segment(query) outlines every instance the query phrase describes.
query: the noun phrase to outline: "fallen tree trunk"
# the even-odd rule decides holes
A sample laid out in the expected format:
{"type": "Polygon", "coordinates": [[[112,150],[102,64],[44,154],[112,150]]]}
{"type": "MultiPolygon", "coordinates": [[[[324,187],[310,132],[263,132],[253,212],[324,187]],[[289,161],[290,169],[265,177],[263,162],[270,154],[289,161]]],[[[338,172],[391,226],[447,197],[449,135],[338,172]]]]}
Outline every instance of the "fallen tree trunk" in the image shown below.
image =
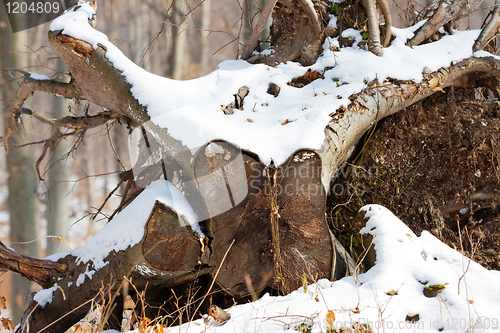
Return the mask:
{"type": "MultiPolygon", "coordinates": [[[[180,215],[157,200],[145,226],[145,234],[140,242],[128,247],[124,250],[112,251],[104,258],[105,266],[97,268],[94,262],[85,262],[73,254],[69,254],[55,261],[41,260],[38,265],[44,268],[59,266],[67,268],[62,273],[49,275],[52,283],[44,283],[46,289],[34,296],[25,313],[18,332],[64,332],[87,314],[91,306],[102,302],[101,296],[107,293],[117,297],[114,306],[122,307],[119,296],[122,291],[124,278],[132,282],[140,290],[144,290],[147,284],[153,290],[159,286],[169,288],[194,279],[198,276],[210,272],[211,267],[199,267],[199,261],[202,253],[199,239],[191,228],[179,225],[180,215]]],[[[24,275],[33,280],[37,275],[31,264],[24,275]]],[[[2,261],[13,260],[14,255],[10,255],[7,260],[3,254],[2,261]]],[[[122,320],[116,320],[119,324],[114,327],[119,329],[122,320]]],[[[22,257],[19,262],[28,260],[22,257]]],[[[88,247],[85,251],[93,251],[88,247]]]]}
{"type": "MultiPolygon", "coordinates": [[[[249,193],[236,207],[212,218],[211,223],[206,225],[207,238],[202,238],[183,222],[185,218],[158,200],[144,226],[144,235],[139,243],[130,245],[124,250],[112,251],[102,260],[105,264],[98,265],[95,260],[86,261],[73,252],[55,261],[41,260],[31,264],[32,260],[4,250],[1,260],[2,264],[16,260],[28,263],[24,275],[32,280],[41,283],[35,267],[58,268],[57,273],[47,274],[43,286],[48,288],[35,296],[25,313],[19,332],[44,332],[65,331],[86,314],[94,303],[101,302],[100,296],[104,293],[116,294],[115,306],[121,307],[122,279],[130,280],[138,290],[144,290],[148,285],[148,291],[167,289],[208,273],[228,293],[238,299],[259,293],[267,286],[289,292],[301,286],[304,278],[315,279],[324,278],[337,279],[347,275],[352,266],[341,245],[336,243],[328,228],[325,218],[325,194],[321,184],[321,162],[319,156],[310,150],[296,152],[285,165],[271,170],[246,153],[243,158],[248,184],[253,184],[249,193]],[[297,177],[298,171],[308,177],[297,177]]],[[[193,167],[198,175],[214,167],[219,167],[228,151],[236,152],[235,146],[219,141],[226,151],[213,159],[198,155],[193,167]]],[[[209,173],[213,179],[208,184],[215,188],[225,184],[219,181],[217,173],[209,173]]],[[[98,242],[91,240],[79,253],[91,252],[98,242]]],[[[209,196],[208,209],[216,209],[220,202],[209,196]]],[[[107,226],[121,229],[120,221],[115,219],[107,226]]],[[[120,214],[129,215],[136,206],[129,206],[120,214]]],[[[233,187],[233,194],[239,190],[233,187]]],[[[227,183],[234,184],[230,178],[227,183]]]]}

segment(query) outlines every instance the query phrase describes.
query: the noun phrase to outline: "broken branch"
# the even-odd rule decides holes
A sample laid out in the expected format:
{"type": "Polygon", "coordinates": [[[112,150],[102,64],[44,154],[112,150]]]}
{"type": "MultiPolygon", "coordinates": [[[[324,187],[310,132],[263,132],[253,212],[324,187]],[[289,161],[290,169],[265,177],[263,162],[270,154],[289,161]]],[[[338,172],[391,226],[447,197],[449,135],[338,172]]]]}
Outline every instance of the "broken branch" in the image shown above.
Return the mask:
{"type": "Polygon", "coordinates": [[[65,276],[65,273],[68,267],[66,263],[55,262],[50,260],[38,259],[27,257],[22,255],[0,242],[0,267],[12,271],[21,275],[45,288],[51,286],[57,278],[65,276]]]}

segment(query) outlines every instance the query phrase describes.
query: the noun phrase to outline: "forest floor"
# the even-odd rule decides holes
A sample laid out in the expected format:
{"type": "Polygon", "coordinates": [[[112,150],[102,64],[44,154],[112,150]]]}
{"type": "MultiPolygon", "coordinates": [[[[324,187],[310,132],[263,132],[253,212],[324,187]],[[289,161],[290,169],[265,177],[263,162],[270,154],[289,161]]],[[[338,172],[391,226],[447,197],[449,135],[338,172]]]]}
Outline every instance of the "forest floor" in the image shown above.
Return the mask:
{"type": "Polygon", "coordinates": [[[489,269],[500,270],[500,100],[484,100],[478,90],[448,89],[379,122],[355,161],[344,169],[334,183],[328,201],[327,213],[334,233],[351,253],[361,253],[357,235],[361,226],[351,223],[359,208],[366,204],[375,203],[385,206],[404,222],[418,235],[423,230],[428,230],[448,245],[489,269]]]}

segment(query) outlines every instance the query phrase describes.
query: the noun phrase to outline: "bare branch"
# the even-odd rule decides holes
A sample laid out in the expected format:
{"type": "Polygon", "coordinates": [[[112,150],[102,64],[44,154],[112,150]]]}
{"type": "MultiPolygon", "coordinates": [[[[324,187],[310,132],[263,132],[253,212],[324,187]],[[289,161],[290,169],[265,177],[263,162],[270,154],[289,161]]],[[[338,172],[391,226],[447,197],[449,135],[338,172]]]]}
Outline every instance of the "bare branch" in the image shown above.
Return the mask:
{"type": "Polygon", "coordinates": [[[490,40],[498,31],[500,24],[500,0],[495,0],[495,6],[491,14],[491,19],[487,24],[482,30],[479,36],[476,40],[473,46],[473,52],[480,51],[478,50],[483,50],[490,40]]]}

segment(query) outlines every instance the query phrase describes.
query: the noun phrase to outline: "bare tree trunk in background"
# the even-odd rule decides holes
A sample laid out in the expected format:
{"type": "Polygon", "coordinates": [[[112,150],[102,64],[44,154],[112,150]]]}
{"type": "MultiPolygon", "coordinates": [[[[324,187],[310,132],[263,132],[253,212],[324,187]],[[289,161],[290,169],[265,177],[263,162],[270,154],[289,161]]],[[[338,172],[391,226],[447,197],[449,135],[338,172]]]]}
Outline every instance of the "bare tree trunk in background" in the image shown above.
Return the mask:
{"type": "MultiPolygon", "coordinates": [[[[118,157],[113,159],[116,165],[116,170],[123,170],[123,164],[127,169],[129,166],[128,157],[127,136],[128,134],[126,128],[123,126],[113,126],[110,133],[112,140],[113,146],[117,156],[118,157]]],[[[104,11],[106,24],[112,27],[109,31],[108,35],[111,41],[118,39],[118,31],[115,27],[118,25],[119,21],[118,11],[116,7],[116,0],[112,0],[105,3],[109,8],[104,11]]],[[[126,188],[122,185],[121,189],[122,191],[126,188]]]]}
{"type": "MultiPolygon", "coordinates": [[[[55,149],[49,162],[49,170],[47,179],[47,185],[49,189],[48,195],[47,220],[47,236],[57,236],[62,238],[66,238],[68,229],[67,222],[69,221],[68,198],[67,196],[69,187],[67,181],[71,175],[70,171],[73,163],[70,158],[63,160],[63,156],[71,149],[71,143],[66,140],[60,140],[55,149]]],[[[69,115],[68,108],[68,101],[61,97],[55,97],[53,104],[52,116],[56,118],[60,118],[69,115]]],[[[46,256],[60,251],[61,241],[53,237],[47,237],[46,252],[46,256]]],[[[61,72],[66,70],[62,60],[57,60],[57,70],[61,72]]]]}
{"type": "Polygon", "coordinates": [[[131,60],[143,68],[148,69],[145,65],[150,62],[141,63],[143,53],[149,41],[149,36],[147,36],[146,31],[149,23],[148,18],[148,10],[147,5],[139,1],[129,0],[128,2],[130,8],[137,8],[133,15],[133,20],[130,22],[128,36],[129,34],[129,41],[132,46],[131,49],[132,49],[131,60]]]}
{"type": "Polygon", "coordinates": [[[208,39],[211,20],[211,0],[205,0],[202,5],[201,28],[201,50],[200,73],[201,75],[208,74],[209,70],[210,51],[208,39]]]}
{"type": "MultiPolygon", "coordinates": [[[[93,162],[94,156],[92,147],[91,147],[93,140],[86,140],[85,144],[80,147],[81,151],[81,168],[87,176],[90,175],[95,175],[93,162]]],[[[88,212],[92,212],[93,206],[94,208],[92,195],[96,190],[94,185],[95,177],[88,177],[84,180],[83,184],[85,200],[87,202],[88,212]]],[[[90,221],[88,225],[87,236],[88,237],[95,234],[94,225],[93,221],[90,221]]],[[[98,219],[101,217],[97,217],[98,219]]]]}
{"type": "MultiPolygon", "coordinates": [[[[6,160],[8,177],[7,182],[9,190],[8,201],[8,206],[10,217],[10,234],[11,246],[19,253],[31,256],[38,256],[38,241],[25,244],[20,243],[34,240],[38,237],[37,232],[37,200],[34,192],[37,182],[37,178],[34,167],[34,160],[35,154],[32,146],[17,149],[12,146],[32,141],[33,130],[30,117],[23,116],[21,120],[21,130],[13,136],[13,140],[8,144],[11,148],[6,160]]],[[[25,299],[30,293],[30,281],[18,275],[13,275],[11,282],[11,302],[12,314],[14,321],[18,321],[22,318],[24,310],[29,302],[25,299]]],[[[28,30],[12,34],[10,28],[7,24],[4,28],[8,30],[5,34],[1,50],[27,50],[28,40],[28,30]]],[[[9,55],[1,54],[0,59],[2,68],[26,68],[29,63],[29,53],[21,52],[9,55]]],[[[4,128],[8,128],[10,104],[17,89],[17,85],[15,80],[2,84],[4,128]]],[[[3,22],[7,22],[4,6],[0,6],[2,14],[3,22]]],[[[17,15],[16,18],[23,20],[22,15],[17,15]]]]}
{"type": "Polygon", "coordinates": [[[187,68],[187,52],[186,48],[187,42],[187,31],[185,30],[188,26],[189,21],[187,15],[189,8],[188,0],[175,0],[173,5],[172,22],[177,26],[173,26],[172,33],[173,42],[171,56],[169,60],[168,76],[174,79],[181,79],[185,77],[187,68]]]}
{"type": "MultiPolygon", "coordinates": [[[[261,40],[264,41],[268,41],[267,43],[263,43],[262,48],[264,49],[269,47],[270,45],[269,37],[270,35],[270,28],[272,21],[272,16],[270,15],[267,20],[265,27],[261,34],[261,40]]],[[[260,9],[262,10],[265,6],[268,1],[269,0],[259,0],[258,4],[260,9]]]]}

